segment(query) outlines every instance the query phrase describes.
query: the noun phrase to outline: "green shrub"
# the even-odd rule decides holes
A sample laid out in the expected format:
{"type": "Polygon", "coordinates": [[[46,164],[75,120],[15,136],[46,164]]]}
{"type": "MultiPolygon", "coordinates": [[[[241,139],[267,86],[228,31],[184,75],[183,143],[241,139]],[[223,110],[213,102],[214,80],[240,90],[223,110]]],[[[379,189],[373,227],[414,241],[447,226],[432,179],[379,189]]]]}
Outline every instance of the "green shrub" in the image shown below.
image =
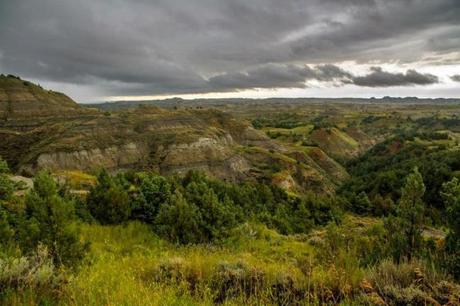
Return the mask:
{"type": "Polygon", "coordinates": [[[188,203],[187,201],[180,192],[176,191],[172,196],[169,202],[166,202],[161,205],[155,222],[155,229],[158,234],[167,239],[174,242],[186,244],[187,243],[194,243],[203,242],[203,237],[199,223],[200,219],[198,208],[193,204],[188,203]]]}
{"type": "Polygon", "coordinates": [[[185,197],[177,190],[171,198],[170,202],[164,202],[161,206],[155,222],[158,233],[167,238],[173,241],[181,243],[193,243],[210,242],[216,239],[223,238],[228,232],[232,228],[236,225],[235,214],[236,207],[227,196],[221,201],[212,188],[211,188],[204,182],[198,182],[193,179],[184,189],[185,197]]]}
{"type": "Polygon", "coordinates": [[[451,274],[457,279],[460,279],[460,182],[457,178],[453,178],[452,180],[443,184],[441,195],[447,207],[447,217],[449,232],[446,241],[446,257],[443,263],[451,274]]]}
{"type": "Polygon", "coordinates": [[[404,258],[410,259],[419,252],[423,245],[422,233],[424,206],[422,198],[426,188],[423,182],[423,178],[416,167],[413,173],[408,176],[405,185],[402,190],[402,195],[397,207],[395,216],[391,216],[386,219],[385,224],[388,231],[388,237],[394,257],[398,261],[404,258]]]}
{"type": "MultiPolygon", "coordinates": [[[[63,293],[63,287],[68,281],[68,276],[56,268],[51,257],[46,247],[38,246],[37,250],[28,257],[22,257],[16,258],[12,257],[4,258],[0,258],[0,303],[9,304],[9,296],[16,292],[20,294],[28,290],[32,291],[33,295],[38,297],[36,303],[41,305],[45,300],[54,299],[63,293]]],[[[31,303],[30,298],[27,304],[31,303]]],[[[12,299],[17,301],[17,297],[12,299]]]]}
{"type": "Polygon", "coordinates": [[[365,268],[374,265],[389,256],[389,250],[386,233],[382,223],[369,218],[347,216],[340,225],[330,223],[320,235],[316,233],[310,237],[309,242],[318,249],[317,256],[319,262],[324,263],[330,263],[339,266],[355,266],[355,268],[365,268]]]}
{"type": "Polygon", "coordinates": [[[0,174],[0,201],[2,201],[9,200],[13,194],[14,190],[14,184],[9,180],[7,176],[3,174],[0,174]]]}
{"type": "Polygon", "coordinates": [[[9,168],[6,161],[4,160],[0,157],[0,203],[2,200],[6,200],[10,199],[14,191],[14,186],[13,182],[9,179],[7,175],[9,172],[9,168]]]}
{"type": "Polygon", "coordinates": [[[384,300],[387,305],[431,305],[446,304],[450,302],[455,304],[458,303],[460,296],[460,286],[446,281],[444,276],[438,273],[431,267],[422,261],[414,260],[407,262],[396,264],[390,260],[385,260],[377,266],[372,269],[367,278],[370,285],[369,287],[370,291],[374,291],[384,300]]]}
{"type": "Polygon", "coordinates": [[[367,192],[362,191],[356,197],[352,207],[354,212],[358,213],[359,214],[369,214],[372,210],[372,206],[373,206],[368,197],[366,193],[367,192]]]}
{"type": "Polygon", "coordinates": [[[236,224],[236,216],[238,213],[238,209],[230,198],[226,196],[219,198],[214,190],[208,186],[205,182],[192,182],[186,186],[186,191],[185,195],[188,202],[193,203],[198,209],[200,216],[200,220],[199,225],[202,231],[204,241],[210,241],[214,239],[219,239],[225,236],[229,229],[233,228],[236,224]]]}
{"type": "Polygon", "coordinates": [[[87,205],[90,212],[94,218],[103,224],[118,224],[127,221],[131,214],[131,205],[128,194],[123,183],[124,183],[120,178],[112,177],[106,170],[102,170],[98,175],[97,180],[97,185],[91,188],[90,192],[87,199],[87,205]]]}
{"type": "MultiPolygon", "coordinates": [[[[0,205],[0,245],[3,249],[7,244],[10,244],[12,237],[13,239],[14,231],[9,222],[8,217],[8,212],[0,205]]],[[[1,250],[0,253],[1,255],[1,250]]]]}
{"type": "Polygon", "coordinates": [[[212,277],[211,283],[214,296],[214,303],[222,303],[232,298],[241,297],[248,298],[248,297],[260,295],[263,291],[265,284],[265,273],[255,268],[251,268],[243,262],[233,263],[222,262],[216,267],[212,277]]]}
{"type": "Polygon", "coordinates": [[[401,134],[376,145],[364,154],[351,161],[347,162],[347,169],[351,176],[340,189],[338,193],[348,198],[349,203],[353,203],[356,195],[365,192],[373,204],[371,213],[378,216],[388,215],[391,211],[386,211],[375,205],[381,203],[374,203],[373,199],[379,197],[398,202],[401,196],[401,187],[405,183],[404,178],[411,172],[414,167],[418,167],[426,185],[426,190],[423,196],[423,200],[427,207],[425,214],[439,224],[443,224],[446,210],[444,203],[439,195],[443,183],[451,179],[460,166],[460,157],[458,149],[454,149],[418,143],[413,140],[414,136],[421,136],[416,133],[401,132],[401,134]]]}
{"type": "Polygon", "coordinates": [[[132,214],[133,218],[138,219],[150,224],[154,223],[156,216],[161,205],[170,201],[171,195],[171,186],[165,177],[154,175],[149,175],[142,178],[139,188],[139,193],[138,197],[135,201],[135,205],[133,208],[132,214]]]}
{"type": "Polygon", "coordinates": [[[9,168],[7,163],[0,155],[0,174],[5,174],[9,173],[9,168]]]}
{"type": "Polygon", "coordinates": [[[88,244],[80,242],[79,233],[78,229],[75,224],[74,208],[73,203],[59,196],[57,192],[57,186],[55,182],[48,172],[42,171],[37,174],[34,180],[34,188],[26,195],[25,204],[24,220],[18,229],[20,238],[21,249],[27,253],[31,253],[41,244],[47,247],[55,265],[63,265],[76,266],[84,256],[88,248],[88,244]]]}

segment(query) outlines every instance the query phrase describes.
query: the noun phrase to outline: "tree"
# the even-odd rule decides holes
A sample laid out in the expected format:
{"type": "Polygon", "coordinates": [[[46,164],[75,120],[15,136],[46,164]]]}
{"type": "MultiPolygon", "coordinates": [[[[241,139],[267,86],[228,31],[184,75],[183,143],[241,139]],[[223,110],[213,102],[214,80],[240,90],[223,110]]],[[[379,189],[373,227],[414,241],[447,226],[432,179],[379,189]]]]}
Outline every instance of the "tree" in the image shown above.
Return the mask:
{"type": "Polygon", "coordinates": [[[154,223],[155,218],[158,212],[160,206],[164,203],[169,202],[171,195],[171,186],[168,181],[164,177],[155,175],[150,175],[142,179],[139,189],[139,197],[136,202],[138,203],[134,209],[133,207],[133,217],[141,220],[148,223],[154,223]]]}
{"type": "Polygon", "coordinates": [[[457,178],[453,178],[451,181],[447,182],[442,185],[441,196],[445,204],[447,212],[447,219],[449,230],[446,240],[447,265],[452,274],[458,279],[460,279],[460,182],[457,178]]]}
{"type": "Polygon", "coordinates": [[[87,250],[88,245],[79,241],[79,233],[74,223],[74,210],[73,203],[59,196],[57,192],[58,188],[55,182],[48,172],[43,171],[38,173],[34,180],[34,187],[27,195],[25,201],[25,217],[24,226],[20,228],[21,244],[22,249],[27,252],[34,252],[40,244],[46,246],[56,265],[64,265],[75,266],[83,257],[87,250]]]}
{"type": "Polygon", "coordinates": [[[12,217],[7,208],[6,202],[12,199],[13,194],[14,190],[14,183],[8,178],[9,168],[6,161],[0,157],[0,246],[3,245],[3,249],[7,249],[4,247],[11,242],[15,232],[13,226],[10,224],[12,217]]]}
{"type": "Polygon", "coordinates": [[[422,232],[424,208],[424,204],[422,198],[425,192],[425,186],[421,175],[416,167],[413,172],[406,179],[406,183],[402,190],[401,198],[396,208],[396,212],[395,216],[390,216],[385,223],[389,236],[390,243],[395,259],[399,260],[404,257],[410,259],[421,247],[422,241],[422,232]]]}
{"type": "Polygon", "coordinates": [[[372,204],[369,199],[366,192],[362,191],[357,195],[357,196],[354,202],[354,203],[353,207],[355,212],[359,214],[369,214],[372,210],[372,204]]]}
{"type": "Polygon", "coordinates": [[[9,173],[9,168],[7,163],[0,155],[0,174],[5,174],[9,173]]]}
{"type": "Polygon", "coordinates": [[[297,206],[295,212],[291,212],[294,216],[295,221],[293,224],[295,234],[296,233],[307,233],[313,228],[314,224],[314,218],[312,217],[312,213],[309,208],[310,208],[309,205],[308,200],[303,199],[299,201],[298,200],[297,206]]]}
{"type": "Polygon", "coordinates": [[[128,220],[131,214],[131,207],[128,194],[121,181],[117,180],[110,176],[106,170],[102,170],[98,175],[97,181],[97,185],[91,188],[90,192],[87,199],[87,206],[92,216],[97,220],[103,224],[118,224],[128,220]]]}
{"type": "Polygon", "coordinates": [[[450,231],[449,234],[455,237],[460,240],[460,182],[457,178],[453,178],[451,181],[447,182],[442,185],[441,196],[445,204],[447,213],[447,219],[450,231]]]}
{"type": "MultiPolygon", "coordinates": [[[[160,206],[155,222],[155,227],[158,233],[170,240],[181,243],[206,243],[214,240],[223,238],[236,224],[236,220],[241,208],[232,201],[230,193],[225,184],[218,183],[208,178],[202,173],[195,171],[190,171],[184,178],[172,183],[174,187],[163,188],[164,192],[170,188],[176,190],[168,202],[167,198],[168,192],[153,193],[152,201],[163,201],[160,206]]],[[[234,190],[231,193],[235,196],[239,193],[234,190]]]]}
{"type": "Polygon", "coordinates": [[[156,223],[156,232],[160,235],[171,241],[184,244],[201,242],[202,236],[199,226],[200,217],[199,215],[198,208],[193,204],[188,203],[188,202],[177,189],[169,201],[161,204],[155,223],[156,223]]]}
{"type": "Polygon", "coordinates": [[[7,211],[3,209],[3,208],[0,203],[0,246],[8,244],[13,236],[14,232],[9,223],[8,219],[8,215],[7,211]]]}
{"type": "Polygon", "coordinates": [[[0,201],[10,199],[13,193],[14,189],[14,185],[12,181],[8,178],[7,174],[9,173],[9,169],[7,164],[5,160],[3,160],[0,156],[0,201]]]}
{"type": "Polygon", "coordinates": [[[221,238],[233,227],[236,225],[237,208],[231,200],[227,196],[220,200],[217,196],[213,189],[209,187],[208,183],[205,180],[200,182],[193,181],[186,186],[185,193],[188,202],[193,204],[198,208],[200,229],[203,235],[202,240],[206,242],[221,238]]]}
{"type": "Polygon", "coordinates": [[[375,213],[378,216],[385,216],[389,214],[394,208],[394,203],[391,198],[392,197],[388,195],[384,198],[379,194],[378,194],[374,196],[373,201],[372,200],[375,213]]]}

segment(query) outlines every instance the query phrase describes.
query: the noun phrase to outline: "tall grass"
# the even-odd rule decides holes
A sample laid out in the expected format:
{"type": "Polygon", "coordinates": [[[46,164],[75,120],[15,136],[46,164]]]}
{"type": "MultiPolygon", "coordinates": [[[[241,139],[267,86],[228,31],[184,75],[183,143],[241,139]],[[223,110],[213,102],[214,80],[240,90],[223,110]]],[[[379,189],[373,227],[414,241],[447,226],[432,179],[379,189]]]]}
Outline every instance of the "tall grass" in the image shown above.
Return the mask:
{"type": "MultiPolygon", "coordinates": [[[[294,238],[282,236],[262,226],[245,225],[246,236],[238,232],[227,241],[219,245],[179,246],[165,242],[154,235],[148,226],[137,222],[122,226],[84,225],[82,231],[85,238],[91,240],[92,248],[87,263],[68,287],[69,300],[65,302],[75,305],[198,305],[219,303],[240,304],[244,301],[251,304],[270,304],[282,295],[287,297],[290,293],[283,292],[294,286],[306,286],[306,278],[299,267],[297,259],[303,258],[313,250],[307,243],[294,238]]],[[[297,299],[304,298],[297,293],[297,299]]]]}
{"type": "Polygon", "coordinates": [[[458,300],[460,289],[443,275],[437,274],[425,264],[417,261],[396,265],[389,261],[384,261],[373,268],[363,267],[353,249],[338,247],[327,261],[322,254],[326,249],[317,245],[319,239],[323,243],[334,244],[315,232],[314,246],[308,236],[284,236],[259,224],[246,224],[234,230],[228,239],[218,244],[180,246],[166,242],[155,235],[147,225],[135,222],[117,226],[82,225],[82,237],[91,241],[91,250],[81,268],[69,282],[59,288],[60,294],[54,299],[39,299],[32,289],[9,293],[9,305],[34,305],[44,301],[50,305],[261,305],[399,305],[409,302],[416,306],[419,301],[453,303],[458,300]]]}

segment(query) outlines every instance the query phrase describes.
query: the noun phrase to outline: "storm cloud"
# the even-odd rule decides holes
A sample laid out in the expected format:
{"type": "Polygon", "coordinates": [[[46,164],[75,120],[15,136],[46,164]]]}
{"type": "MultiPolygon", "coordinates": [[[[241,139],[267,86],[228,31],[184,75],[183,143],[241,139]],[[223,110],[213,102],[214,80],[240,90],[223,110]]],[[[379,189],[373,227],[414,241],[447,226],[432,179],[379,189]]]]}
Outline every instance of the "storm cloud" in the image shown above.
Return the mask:
{"type": "Polygon", "coordinates": [[[336,66],[332,65],[322,65],[312,68],[306,65],[302,66],[286,65],[274,65],[272,64],[249,70],[245,72],[231,73],[227,73],[215,76],[209,79],[210,90],[232,90],[258,88],[305,88],[307,80],[328,81],[341,81],[352,77],[351,74],[336,66]]]}
{"type": "Polygon", "coordinates": [[[355,76],[341,68],[341,63],[350,61],[359,65],[381,65],[388,63],[420,66],[419,63],[438,65],[460,65],[460,2],[456,0],[288,0],[284,1],[272,0],[109,0],[41,0],[0,1],[0,72],[16,74],[26,78],[77,85],[88,88],[96,88],[106,95],[150,95],[236,91],[253,88],[305,88],[311,80],[339,85],[354,84],[358,86],[375,87],[427,85],[439,82],[436,76],[405,69],[406,73],[389,73],[375,68],[369,75],[355,76]]]}
{"type": "Polygon", "coordinates": [[[434,84],[439,82],[439,78],[437,76],[430,74],[423,74],[418,72],[414,70],[409,70],[405,73],[392,73],[384,71],[379,67],[371,67],[372,72],[369,74],[364,76],[356,77],[352,78],[353,84],[358,86],[375,87],[382,87],[403,86],[426,85],[434,84]]]}
{"type": "Polygon", "coordinates": [[[439,83],[439,79],[436,75],[419,73],[415,70],[408,70],[404,73],[393,73],[385,71],[380,67],[371,67],[371,73],[361,76],[357,76],[337,66],[331,64],[314,66],[313,68],[309,66],[297,66],[289,65],[285,66],[277,65],[270,65],[240,73],[228,74],[224,74],[213,77],[209,80],[209,90],[234,90],[256,88],[303,88],[308,87],[308,81],[332,82],[337,86],[349,84],[365,87],[391,87],[404,86],[427,85],[439,83]]]}

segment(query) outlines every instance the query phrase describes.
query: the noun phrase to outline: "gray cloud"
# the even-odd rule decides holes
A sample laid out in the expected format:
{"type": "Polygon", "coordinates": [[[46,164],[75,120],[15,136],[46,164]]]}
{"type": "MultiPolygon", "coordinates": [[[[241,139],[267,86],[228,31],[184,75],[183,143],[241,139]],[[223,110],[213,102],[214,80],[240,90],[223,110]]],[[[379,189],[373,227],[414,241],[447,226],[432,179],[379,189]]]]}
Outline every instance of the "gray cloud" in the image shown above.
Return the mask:
{"type": "Polygon", "coordinates": [[[352,78],[352,83],[358,86],[373,87],[382,87],[403,86],[424,85],[428,85],[438,83],[439,81],[438,77],[434,75],[430,74],[422,74],[414,70],[409,70],[405,73],[392,73],[384,71],[379,67],[371,67],[372,72],[368,75],[355,77],[352,78]]]}
{"type": "Polygon", "coordinates": [[[351,74],[334,65],[320,65],[313,68],[306,65],[302,66],[288,65],[278,65],[270,64],[243,72],[221,74],[210,78],[209,81],[210,90],[218,91],[223,90],[232,90],[258,88],[306,88],[305,82],[309,80],[328,81],[340,81],[347,78],[351,78],[351,74]]]}
{"type": "Polygon", "coordinates": [[[439,82],[439,78],[431,74],[423,74],[413,70],[408,70],[404,73],[393,73],[385,71],[380,67],[372,67],[369,74],[362,76],[357,76],[335,65],[330,64],[311,67],[307,65],[300,66],[290,65],[275,65],[271,64],[246,71],[231,74],[227,73],[215,76],[209,79],[206,90],[211,91],[227,91],[258,88],[304,88],[308,86],[306,82],[314,80],[322,82],[334,82],[336,86],[341,86],[349,84],[364,87],[391,87],[400,86],[431,85],[439,82]]]}
{"type": "Polygon", "coordinates": [[[454,75],[450,77],[453,81],[458,82],[460,82],[460,75],[454,75]]]}
{"type": "MultiPolygon", "coordinates": [[[[0,68],[2,72],[18,74],[23,77],[100,88],[108,95],[149,94],[172,94],[238,90],[248,88],[303,87],[307,80],[343,83],[348,80],[357,84],[382,84],[373,86],[420,85],[433,83],[433,78],[410,71],[402,75],[389,75],[374,70],[368,77],[375,83],[359,78],[354,81],[351,74],[333,64],[350,59],[360,63],[415,62],[430,55],[442,64],[444,54],[460,53],[460,2],[456,0],[296,0],[130,0],[41,0],[0,1],[0,68]]],[[[452,56],[447,64],[458,64],[460,60],[452,62],[452,56]]]]}
{"type": "Polygon", "coordinates": [[[302,67],[290,65],[265,65],[267,66],[260,67],[243,72],[229,73],[220,74],[209,79],[209,83],[212,88],[218,90],[257,88],[270,88],[295,87],[300,88],[305,87],[305,81],[310,75],[314,73],[308,66],[302,67]]]}
{"type": "Polygon", "coordinates": [[[316,67],[317,71],[314,78],[312,79],[316,79],[320,81],[341,81],[346,83],[346,80],[352,78],[353,76],[352,74],[335,65],[329,64],[325,64],[327,65],[320,65],[316,67]]]}

